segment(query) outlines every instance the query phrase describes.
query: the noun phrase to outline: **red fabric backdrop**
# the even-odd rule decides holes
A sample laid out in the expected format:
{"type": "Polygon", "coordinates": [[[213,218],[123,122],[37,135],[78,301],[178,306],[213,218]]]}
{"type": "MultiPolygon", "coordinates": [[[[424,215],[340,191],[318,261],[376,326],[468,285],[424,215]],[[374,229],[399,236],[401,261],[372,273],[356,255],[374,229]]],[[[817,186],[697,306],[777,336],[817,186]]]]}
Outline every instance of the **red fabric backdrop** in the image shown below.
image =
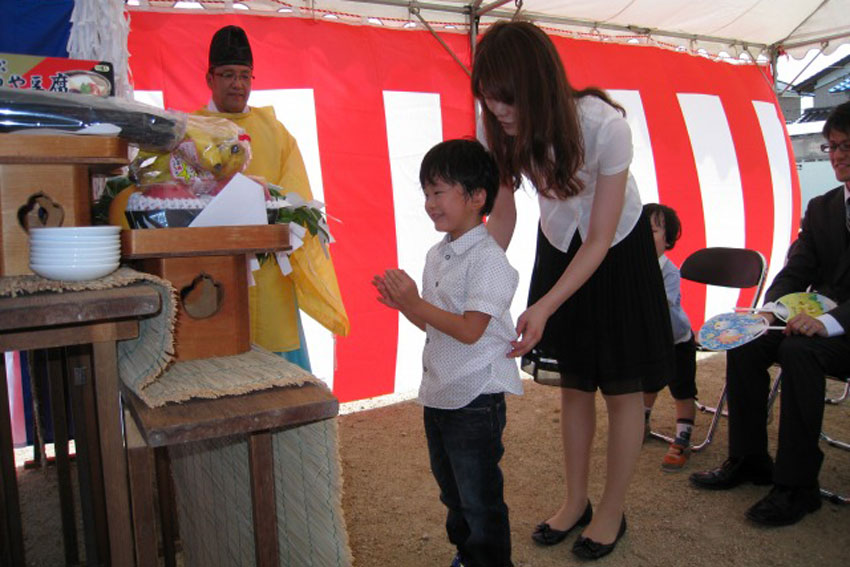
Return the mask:
{"type": "MultiPolygon", "coordinates": [[[[337,339],[334,392],[343,402],[393,392],[398,321],[396,314],[376,303],[369,281],[372,275],[397,264],[393,202],[382,94],[385,90],[439,93],[444,138],[474,135],[473,103],[467,75],[428,32],[279,17],[132,12],[129,41],[130,63],[136,89],[163,91],[165,107],[189,111],[205,105],[210,95],[204,81],[209,39],[220,26],[234,23],[247,29],[255,56],[255,89],[313,88],[325,201],[331,214],[344,222],[334,228],[333,254],[352,327],[351,336],[337,339]],[[363,242],[377,228],[383,237],[363,242]]],[[[592,42],[553,37],[575,86],[596,85],[607,89],[639,90],[649,129],[660,200],[678,211],[686,228],[681,241],[669,255],[679,265],[687,254],[706,245],[704,214],[694,156],[676,93],[710,94],[718,96],[729,121],[742,184],[746,224],[746,246],[760,250],[769,260],[774,229],[772,181],[765,145],[753,108],[753,100],[777,104],[771,86],[757,67],[735,66],[657,48],[592,42]]],[[[699,287],[683,285],[685,305],[695,327],[701,325],[706,296],[699,287]]],[[[470,51],[466,35],[448,33],[441,35],[468,65],[470,51]]],[[[796,171],[790,171],[793,187],[792,234],[796,234],[800,203],[796,171]]],[[[744,293],[739,302],[747,304],[749,296],[744,293]]],[[[792,170],[794,162],[786,139],[792,170]]]]}

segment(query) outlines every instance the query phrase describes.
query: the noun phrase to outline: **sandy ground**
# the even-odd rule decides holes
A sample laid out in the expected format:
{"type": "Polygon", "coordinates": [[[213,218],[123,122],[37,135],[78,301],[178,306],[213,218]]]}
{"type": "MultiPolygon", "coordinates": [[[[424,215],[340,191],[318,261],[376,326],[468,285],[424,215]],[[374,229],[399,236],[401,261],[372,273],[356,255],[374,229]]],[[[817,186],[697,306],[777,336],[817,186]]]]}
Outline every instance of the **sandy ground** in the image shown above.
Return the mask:
{"type": "MultiPolygon", "coordinates": [[[[627,503],[628,531],[613,554],[598,563],[602,565],[715,567],[721,565],[788,567],[806,565],[845,566],[850,560],[850,507],[825,503],[822,509],[791,528],[766,529],[747,523],[745,510],[767,492],[766,488],[749,485],[721,493],[699,491],[688,485],[688,472],[718,466],[726,456],[726,424],[724,419],[715,440],[705,451],[694,455],[684,473],[665,473],[658,468],[667,445],[650,439],[644,447],[627,503]]],[[[342,502],[356,566],[448,567],[454,552],[444,535],[444,511],[429,469],[420,407],[413,401],[340,416],[340,444],[345,486],[342,502]]],[[[578,562],[570,552],[573,536],[551,549],[537,546],[529,537],[534,525],[548,517],[560,502],[562,477],[559,433],[559,405],[557,391],[525,381],[525,396],[509,398],[503,469],[506,481],[506,498],[511,514],[514,561],[517,567],[569,566],[578,562]]],[[[57,519],[58,503],[55,494],[55,472],[52,466],[44,471],[19,472],[29,565],[51,567],[62,564],[61,537],[57,519]]],[[[823,486],[850,495],[850,452],[824,446],[826,457],[820,479],[823,486]]],[[[597,503],[605,478],[604,445],[607,414],[599,397],[597,435],[591,468],[591,499],[597,503]]],[[[722,384],[724,361],[720,354],[700,360],[698,382],[703,400],[714,404],[722,384]]],[[[826,407],[825,430],[850,441],[850,405],[826,407]]],[[[673,422],[673,401],[663,392],[656,405],[653,420],[656,428],[670,432],[673,422]]],[[[702,440],[711,415],[699,413],[695,438],[702,440]]],[[[769,428],[774,444],[778,419],[769,428]]]]}
{"type": "MultiPolygon", "coordinates": [[[[692,489],[686,476],[692,471],[718,466],[725,459],[727,430],[724,418],[714,442],[704,451],[693,456],[685,472],[665,473],[658,467],[668,446],[652,439],[644,445],[627,503],[628,531],[613,554],[598,563],[637,566],[704,566],[731,565],[756,566],[847,565],[850,560],[850,507],[828,504],[793,527],[766,530],[749,523],[744,516],[746,509],[767,493],[767,488],[748,485],[721,494],[692,489]]],[[[344,509],[356,565],[448,566],[454,553],[443,528],[444,512],[428,464],[421,409],[413,401],[342,417],[341,441],[345,478],[344,509]]],[[[559,432],[559,398],[557,390],[525,381],[525,396],[509,398],[503,469],[512,526],[513,559],[517,567],[544,567],[578,564],[570,550],[574,536],[551,548],[539,547],[529,537],[535,525],[548,517],[560,503],[563,476],[559,432]]],[[[825,446],[826,459],[821,474],[821,485],[850,494],[850,452],[825,446]]],[[[605,478],[604,439],[607,419],[602,398],[597,399],[597,435],[591,466],[591,501],[598,502],[605,478]]],[[[723,382],[724,356],[716,355],[700,361],[698,382],[702,399],[714,405],[723,382]]],[[[827,407],[826,424],[840,437],[850,440],[850,406],[827,407]]],[[[667,393],[661,393],[652,417],[656,428],[670,432],[673,427],[673,402],[667,393]]],[[[703,439],[710,414],[698,414],[696,440],[703,439]]],[[[777,418],[771,426],[771,443],[775,443],[777,418]]]]}

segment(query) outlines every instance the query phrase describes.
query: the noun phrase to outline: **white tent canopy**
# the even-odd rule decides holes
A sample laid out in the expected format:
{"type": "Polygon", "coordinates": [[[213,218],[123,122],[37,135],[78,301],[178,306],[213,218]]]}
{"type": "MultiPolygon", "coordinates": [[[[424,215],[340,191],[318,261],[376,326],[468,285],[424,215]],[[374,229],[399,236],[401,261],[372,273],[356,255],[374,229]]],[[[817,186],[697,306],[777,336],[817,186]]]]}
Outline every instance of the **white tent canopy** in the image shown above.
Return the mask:
{"type": "Polygon", "coordinates": [[[166,9],[190,8],[226,11],[241,10],[318,18],[330,17],[388,26],[422,25],[422,19],[437,29],[454,28],[469,29],[471,14],[478,15],[482,24],[501,18],[512,17],[519,7],[524,17],[561,32],[584,37],[655,44],[688,51],[737,56],[745,52],[752,58],[773,56],[781,50],[800,58],[812,49],[821,49],[827,54],[843,43],[850,43],[850,0],[499,0],[488,2],[481,0],[307,0],[221,0],[193,2],[166,0],[129,0],[128,4],[143,8],[166,9]]]}

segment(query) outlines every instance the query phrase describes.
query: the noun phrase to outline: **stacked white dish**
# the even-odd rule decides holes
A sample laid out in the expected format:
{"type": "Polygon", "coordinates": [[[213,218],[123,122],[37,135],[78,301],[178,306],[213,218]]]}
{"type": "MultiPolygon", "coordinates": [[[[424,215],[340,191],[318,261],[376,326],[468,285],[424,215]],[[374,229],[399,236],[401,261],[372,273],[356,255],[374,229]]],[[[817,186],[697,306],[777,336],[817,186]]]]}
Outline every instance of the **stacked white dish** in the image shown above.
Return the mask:
{"type": "Polygon", "coordinates": [[[118,268],[120,261],[120,226],[94,226],[83,227],[31,228],[29,232],[30,258],[30,269],[35,273],[51,280],[79,281],[95,279],[106,276],[118,268]]]}

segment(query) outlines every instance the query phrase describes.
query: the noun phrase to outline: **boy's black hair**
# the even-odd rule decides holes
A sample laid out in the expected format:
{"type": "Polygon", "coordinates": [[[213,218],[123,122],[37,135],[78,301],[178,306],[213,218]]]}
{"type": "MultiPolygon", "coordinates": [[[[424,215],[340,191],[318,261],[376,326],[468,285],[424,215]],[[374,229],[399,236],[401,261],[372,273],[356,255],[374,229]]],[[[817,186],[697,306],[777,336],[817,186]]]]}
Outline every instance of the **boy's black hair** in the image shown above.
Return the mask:
{"type": "Polygon", "coordinates": [[[828,138],[830,133],[834,130],[845,134],[850,135],[850,100],[837,106],[829,115],[825,122],[822,132],[824,138],[828,138]]]}
{"type": "Polygon", "coordinates": [[[677,241],[681,236],[682,231],[680,219],[674,209],[664,205],[655,203],[648,203],[643,206],[643,209],[650,221],[657,215],[660,215],[664,221],[666,250],[672,250],[677,241]]]}
{"type": "Polygon", "coordinates": [[[484,216],[491,212],[499,186],[498,168],[493,158],[480,142],[472,139],[454,139],[439,143],[428,151],[421,164],[419,178],[422,187],[440,181],[462,185],[468,199],[472,197],[477,190],[484,189],[486,196],[485,202],[479,213],[484,216]]]}

